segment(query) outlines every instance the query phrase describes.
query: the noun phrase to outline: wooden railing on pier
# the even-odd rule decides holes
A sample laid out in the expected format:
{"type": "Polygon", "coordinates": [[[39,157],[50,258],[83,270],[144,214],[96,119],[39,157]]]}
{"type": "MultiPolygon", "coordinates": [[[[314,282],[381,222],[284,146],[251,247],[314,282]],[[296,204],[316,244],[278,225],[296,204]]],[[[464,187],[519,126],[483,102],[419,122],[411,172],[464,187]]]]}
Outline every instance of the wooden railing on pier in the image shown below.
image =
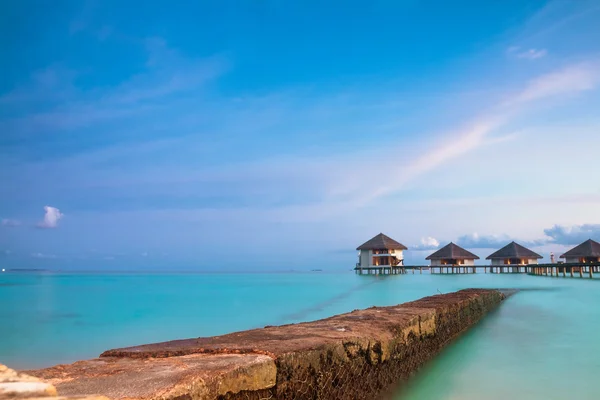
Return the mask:
{"type": "Polygon", "coordinates": [[[358,265],[355,268],[356,273],[361,274],[391,275],[412,273],[413,275],[417,270],[421,275],[424,270],[430,270],[432,274],[463,274],[476,273],[481,270],[485,273],[497,274],[514,273],[522,273],[540,276],[565,277],[567,276],[572,277],[576,276],[593,278],[593,273],[600,273],[600,262],[595,263],[562,263],[540,264],[514,265],[454,265],[432,266],[407,265],[389,266],[376,266],[362,267],[358,265]]]}

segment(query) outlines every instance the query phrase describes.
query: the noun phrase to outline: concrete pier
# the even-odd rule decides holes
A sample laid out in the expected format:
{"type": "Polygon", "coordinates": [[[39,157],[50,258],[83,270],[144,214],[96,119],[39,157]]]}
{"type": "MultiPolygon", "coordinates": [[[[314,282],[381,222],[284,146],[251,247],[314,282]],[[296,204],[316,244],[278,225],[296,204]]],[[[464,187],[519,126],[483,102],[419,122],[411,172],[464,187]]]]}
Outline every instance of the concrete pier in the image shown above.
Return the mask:
{"type": "Polygon", "coordinates": [[[325,400],[376,399],[397,389],[424,363],[432,358],[447,344],[478,321],[506,297],[497,290],[470,289],[429,297],[392,307],[374,307],[336,316],[318,321],[245,331],[221,336],[174,341],[113,350],[102,353],[101,358],[27,372],[54,385],[60,395],[75,395],[101,394],[113,399],[199,400],[204,399],[321,399],[325,400]]]}

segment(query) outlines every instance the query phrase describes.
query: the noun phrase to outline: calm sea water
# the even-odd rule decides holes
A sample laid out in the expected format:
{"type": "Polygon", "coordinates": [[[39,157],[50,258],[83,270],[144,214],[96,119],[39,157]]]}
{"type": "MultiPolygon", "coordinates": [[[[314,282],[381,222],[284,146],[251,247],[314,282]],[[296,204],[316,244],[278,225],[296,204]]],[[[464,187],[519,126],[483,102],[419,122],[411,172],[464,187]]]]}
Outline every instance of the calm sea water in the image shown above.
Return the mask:
{"type": "Polygon", "coordinates": [[[397,395],[399,399],[600,399],[600,345],[600,280],[538,277],[519,275],[411,275],[382,277],[358,276],[350,272],[339,274],[320,273],[244,274],[110,274],[0,273],[0,362],[16,368],[36,368],[97,356],[106,349],[143,343],[191,337],[215,335],[237,330],[316,319],[374,305],[392,305],[429,295],[472,287],[518,288],[525,289],[509,299],[496,311],[450,346],[415,377],[407,389],[397,395]]]}

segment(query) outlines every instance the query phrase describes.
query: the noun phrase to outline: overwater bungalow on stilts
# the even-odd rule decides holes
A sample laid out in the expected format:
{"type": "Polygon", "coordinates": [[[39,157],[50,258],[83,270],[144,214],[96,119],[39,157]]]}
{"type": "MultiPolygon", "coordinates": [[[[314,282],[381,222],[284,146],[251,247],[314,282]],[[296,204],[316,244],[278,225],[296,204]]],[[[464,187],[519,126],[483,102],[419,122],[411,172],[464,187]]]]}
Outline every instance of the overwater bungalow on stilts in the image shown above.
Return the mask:
{"type": "Polygon", "coordinates": [[[475,260],[479,260],[478,256],[451,242],[451,243],[438,250],[426,258],[426,260],[430,260],[431,273],[439,272],[440,273],[476,273],[475,260]]]}
{"type": "Polygon", "coordinates": [[[512,273],[527,272],[527,265],[538,265],[538,260],[543,258],[542,256],[513,241],[504,247],[485,258],[492,261],[491,262],[490,272],[496,272],[501,273],[508,272],[512,273]]]}
{"type": "MultiPolygon", "coordinates": [[[[593,278],[593,272],[600,272],[600,243],[590,239],[563,254],[559,257],[565,259],[565,263],[560,267],[556,268],[556,277],[559,273],[559,268],[562,270],[563,276],[566,276],[567,269],[572,278],[575,272],[582,278],[585,274],[589,275],[589,278],[593,278]]],[[[539,271],[534,271],[534,274],[539,274],[539,271]]]]}
{"type": "Polygon", "coordinates": [[[407,247],[382,233],[380,233],[357,248],[359,252],[359,261],[356,265],[355,271],[360,274],[366,273],[385,274],[392,274],[405,273],[403,266],[403,252],[407,247]]]}
{"type": "Polygon", "coordinates": [[[590,239],[568,251],[560,256],[560,258],[564,258],[566,263],[595,263],[600,262],[600,243],[597,242],[591,239],[590,239]]]}

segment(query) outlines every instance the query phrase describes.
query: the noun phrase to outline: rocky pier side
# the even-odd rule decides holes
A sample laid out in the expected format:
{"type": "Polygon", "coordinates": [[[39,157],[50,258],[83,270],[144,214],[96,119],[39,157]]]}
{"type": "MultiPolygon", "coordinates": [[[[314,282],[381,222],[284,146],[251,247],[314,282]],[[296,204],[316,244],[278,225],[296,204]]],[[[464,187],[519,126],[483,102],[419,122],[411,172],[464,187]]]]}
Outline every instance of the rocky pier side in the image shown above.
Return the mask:
{"type": "Polygon", "coordinates": [[[99,358],[27,372],[53,385],[61,396],[103,395],[112,399],[200,400],[224,399],[371,399],[384,397],[397,389],[428,360],[464,331],[475,324],[506,297],[498,290],[469,289],[452,293],[437,295],[400,305],[359,310],[317,321],[238,332],[214,337],[180,340],[106,351],[99,358]]]}

